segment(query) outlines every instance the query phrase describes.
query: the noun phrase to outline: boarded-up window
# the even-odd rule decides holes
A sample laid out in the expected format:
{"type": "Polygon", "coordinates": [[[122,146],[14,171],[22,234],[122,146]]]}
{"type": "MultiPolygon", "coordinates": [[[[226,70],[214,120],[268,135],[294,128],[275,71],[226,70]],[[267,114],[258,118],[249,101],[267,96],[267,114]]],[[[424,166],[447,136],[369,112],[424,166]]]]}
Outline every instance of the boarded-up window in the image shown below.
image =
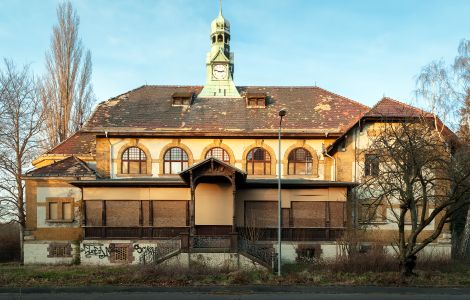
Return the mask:
{"type": "Polygon", "coordinates": [[[86,208],[86,225],[89,226],[101,226],[102,224],[102,201],[87,201],[85,202],[86,208]]]}
{"type": "Polygon", "coordinates": [[[72,203],[68,202],[64,202],[63,204],[62,202],[63,219],[65,220],[69,220],[73,219],[72,212],[72,203]]]}
{"type": "Polygon", "coordinates": [[[343,202],[328,202],[329,207],[330,219],[330,226],[333,227],[344,227],[345,218],[344,217],[345,203],[343,202]]]}
{"type": "Polygon", "coordinates": [[[245,201],[246,208],[245,213],[245,227],[278,227],[277,201],[245,201]]]}
{"type": "Polygon", "coordinates": [[[154,226],[159,227],[182,227],[186,226],[187,210],[187,201],[153,201],[153,222],[154,226]]]}
{"type": "Polygon", "coordinates": [[[73,216],[73,198],[63,198],[49,197],[46,199],[47,205],[47,209],[46,216],[47,220],[52,222],[57,221],[73,221],[74,217],[73,216]]]}
{"type": "Polygon", "coordinates": [[[59,218],[58,207],[58,203],[56,202],[49,202],[49,219],[52,220],[58,220],[59,218]]]}
{"type": "Polygon", "coordinates": [[[128,227],[139,226],[139,221],[140,201],[106,201],[106,225],[112,227],[128,227]]]}
{"type": "Polygon", "coordinates": [[[326,207],[325,202],[320,202],[306,201],[304,202],[292,202],[291,205],[293,219],[293,223],[294,227],[325,227],[326,219],[326,207]]]}
{"type": "Polygon", "coordinates": [[[150,201],[142,201],[142,218],[143,226],[148,226],[152,224],[149,224],[149,206],[150,201]]]}
{"type": "Polygon", "coordinates": [[[286,227],[284,228],[290,227],[290,209],[286,208],[282,208],[282,227],[286,227]]]}

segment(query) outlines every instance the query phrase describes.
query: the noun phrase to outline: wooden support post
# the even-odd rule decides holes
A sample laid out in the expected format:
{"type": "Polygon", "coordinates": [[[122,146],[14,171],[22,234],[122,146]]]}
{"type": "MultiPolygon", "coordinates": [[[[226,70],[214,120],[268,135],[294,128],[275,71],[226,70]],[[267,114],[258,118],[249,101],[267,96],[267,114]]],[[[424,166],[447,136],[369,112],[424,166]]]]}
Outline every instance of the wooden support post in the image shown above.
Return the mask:
{"type": "Polygon", "coordinates": [[[330,207],[330,202],[328,201],[327,200],[325,204],[326,208],[326,222],[325,227],[326,227],[325,231],[326,239],[329,240],[330,240],[330,228],[331,224],[330,207]]]}
{"type": "Polygon", "coordinates": [[[139,227],[140,225],[139,231],[139,235],[141,239],[143,235],[143,202],[141,199],[140,203],[139,212],[139,227]]]}
{"type": "Polygon", "coordinates": [[[237,227],[236,208],[236,186],[235,177],[235,173],[232,173],[231,180],[233,192],[232,190],[233,211],[232,224],[232,233],[236,233],[237,231],[237,227]]]}
{"type": "Polygon", "coordinates": [[[196,235],[195,222],[195,188],[193,180],[193,173],[191,169],[190,174],[190,185],[191,193],[190,212],[190,236],[194,236],[196,235]]]}
{"type": "Polygon", "coordinates": [[[106,236],[106,202],[104,199],[102,202],[102,234],[102,238],[105,238],[106,236]]]}

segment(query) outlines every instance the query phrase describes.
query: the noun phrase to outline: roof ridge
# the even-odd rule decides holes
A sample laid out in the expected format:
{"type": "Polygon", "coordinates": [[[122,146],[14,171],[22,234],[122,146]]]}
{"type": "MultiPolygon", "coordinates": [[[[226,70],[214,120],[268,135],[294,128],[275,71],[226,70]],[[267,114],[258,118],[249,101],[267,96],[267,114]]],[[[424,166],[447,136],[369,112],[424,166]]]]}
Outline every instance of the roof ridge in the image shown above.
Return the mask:
{"type": "Polygon", "coordinates": [[[97,175],[96,171],[90,168],[87,164],[87,163],[82,160],[74,155],[73,153],[72,156],[78,163],[79,163],[89,171],[96,175],[97,175]]]}
{"type": "Polygon", "coordinates": [[[384,100],[388,100],[407,107],[424,112],[428,113],[428,112],[420,108],[416,107],[412,105],[395,99],[390,97],[385,96],[378,102],[377,102],[375,106],[379,104],[380,102],[384,100]]]}

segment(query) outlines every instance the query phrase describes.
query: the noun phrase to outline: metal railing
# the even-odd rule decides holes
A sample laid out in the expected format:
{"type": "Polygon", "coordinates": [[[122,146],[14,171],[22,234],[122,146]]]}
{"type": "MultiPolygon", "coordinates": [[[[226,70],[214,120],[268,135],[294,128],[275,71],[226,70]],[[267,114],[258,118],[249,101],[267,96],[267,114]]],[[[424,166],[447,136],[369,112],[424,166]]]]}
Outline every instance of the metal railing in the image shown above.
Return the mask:
{"type": "Polygon", "coordinates": [[[171,257],[179,253],[181,249],[181,239],[179,236],[166,240],[162,240],[152,244],[152,245],[142,247],[138,245],[134,245],[134,251],[139,254],[139,263],[144,264],[158,264],[171,257]]]}
{"type": "Polygon", "coordinates": [[[195,236],[191,237],[191,247],[194,248],[204,248],[223,249],[227,249],[231,247],[231,241],[229,236],[195,236]]]}
{"type": "Polygon", "coordinates": [[[258,244],[254,242],[244,238],[240,238],[238,248],[239,252],[245,253],[252,257],[258,262],[264,266],[271,270],[275,270],[276,268],[277,253],[275,251],[272,245],[266,245],[258,244]]]}

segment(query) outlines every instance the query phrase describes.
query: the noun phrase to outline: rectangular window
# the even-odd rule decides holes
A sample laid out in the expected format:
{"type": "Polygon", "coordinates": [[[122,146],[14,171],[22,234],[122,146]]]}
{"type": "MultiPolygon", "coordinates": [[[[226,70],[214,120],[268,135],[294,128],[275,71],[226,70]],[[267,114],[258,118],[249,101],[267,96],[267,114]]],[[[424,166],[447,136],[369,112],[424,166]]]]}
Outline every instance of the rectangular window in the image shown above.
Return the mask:
{"type": "Polygon", "coordinates": [[[330,223],[330,227],[336,228],[341,227],[345,227],[346,223],[345,212],[345,202],[335,202],[331,201],[333,202],[328,202],[329,207],[330,223]]]}
{"type": "Polygon", "coordinates": [[[181,105],[187,106],[191,105],[192,100],[194,95],[194,93],[181,92],[177,92],[172,95],[172,105],[175,106],[183,106],[181,105]]]}
{"type": "Polygon", "coordinates": [[[74,217],[73,206],[73,198],[55,198],[51,197],[46,199],[47,207],[46,215],[46,219],[51,222],[69,221],[73,221],[74,217]]]}
{"type": "Polygon", "coordinates": [[[60,257],[72,257],[72,248],[70,243],[50,243],[47,249],[48,253],[47,257],[51,258],[60,257]]]}
{"type": "Polygon", "coordinates": [[[115,200],[111,201],[106,201],[106,225],[112,227],[135,227],[139,226],[140,201],[128,201],[115,200]]]}
{"type": "Polygon", "coordinates": [[[62,205],[63,219],[65,220],[69,220],[73,219],[72,212],[72,203],[68,202],[63,202],[62,205]]]}
{"type": "Polygon", "coordinates": [[[278,223],[278,207],[276,201],[245,201],[245,227],[266,227],[270,228],[277,227],[278,223]]]}
{"type": "Polygon", "coordinates": [[[56,202],[49,202],[49,219],[52,220],[57,220],[59,219],[58,208],[58,203],[56,202]]]}
{"type": "Polygon", "coordinates": [[[266,95],[264,94],[250,94],[246,96],[246,103],[248,107],[261,108],[267,107],[266,106],[266,95]]]}
{"type": "Polygon", "coordinates": [[[366,154],[365,157],[365,176],[378,176],[379,174],[379,160],[378,155],[372,154],[366,154]]]}
{"type": "Polygon", "coordinates": [[[291,202],[293,222],[294,227],[325,227],[326,223],[326,202],[322,201],[295,201],[291,202]]]}
{"type": "Polygon", "coordinates": [[[104,202],[100,201],[87,200],[86,202],[85,200],[86,212],[86,225],[89,226],[101,226],[102,224],[102,217],[103,203],[104,202]]]}
{"type": "Polygon", "coordinates": [[[154,226],[159,227],[182,227],[186,226],[187,222],[187,201],[153,201],[153,222],[154,226]]]}
{"type": "MultiPolygon", "coordinates": [[[[421,219],[423,208],[423,206],[422,205],[418,205],[416,206],[417,220],[417,224],[419,224],[421,219]]],[[[407,225],[411,225],[412,223],[411,212],[410,210],[406,212],[405,217],[405,224],[407,225]]],[[[425,212],[425,219],[428,215],[427,212],[426,214],[425,212]]]]}
{"type": "Polygon", "coordinates": [[[360,207],[359,216],[359,221],[362,223],[382,223],[386,221],[386,205],[385,205],[381,203],[362,203],[360,207]]]}

